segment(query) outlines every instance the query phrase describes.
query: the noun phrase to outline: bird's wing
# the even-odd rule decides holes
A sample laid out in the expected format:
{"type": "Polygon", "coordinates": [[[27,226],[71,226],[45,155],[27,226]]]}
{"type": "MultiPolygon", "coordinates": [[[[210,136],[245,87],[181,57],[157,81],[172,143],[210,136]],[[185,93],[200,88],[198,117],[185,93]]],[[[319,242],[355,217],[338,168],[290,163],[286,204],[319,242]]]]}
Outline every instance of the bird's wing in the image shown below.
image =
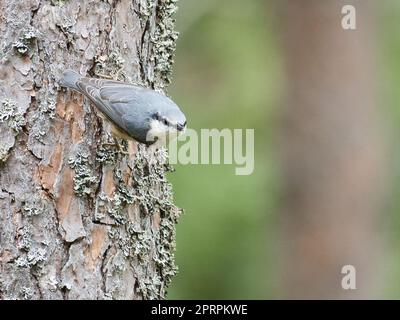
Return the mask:
{"type": "Polygon", "coordinates": [[[132,121],[136,121],[133,128],[139,130],[145,129],[141,128],[143,120],[139,108],[145,107],[138,91],[145,90],[145,89],[121,82],[98,79],[82,78],[77,82],[77,86],[81,91],[84,94],[93,101],[98,109],[118,127],[140,141],[141,137],[136,137],[137,133],[133,131],[132,121]]]}
{"type": "Polygon", "coordinates": [[[139,102],[140,98],[140,93],[144,93],[145,89],[136,86],[123,84],[124,85],[120,85],[111,83],[107,83],[100,87],[100,98],[113,102],[139,102]]]}
{"type": "Polygon", "coordinates": [[[95,104],[98,109],[116,125],[123,130],[127,131],[124,120],[123,119],[129,110],[132,104],[130,99],[126,98],[126,93],[133,89],[131,86],[121,83],[114,83],[110,86],[114,87],[114,92],[108,92],[106,88],[110,85],[106,80],[97,79],[81,78],[77,83],[77,87],[95,104]],[[105,94],[102,90],[105,89],[105,94]]]}

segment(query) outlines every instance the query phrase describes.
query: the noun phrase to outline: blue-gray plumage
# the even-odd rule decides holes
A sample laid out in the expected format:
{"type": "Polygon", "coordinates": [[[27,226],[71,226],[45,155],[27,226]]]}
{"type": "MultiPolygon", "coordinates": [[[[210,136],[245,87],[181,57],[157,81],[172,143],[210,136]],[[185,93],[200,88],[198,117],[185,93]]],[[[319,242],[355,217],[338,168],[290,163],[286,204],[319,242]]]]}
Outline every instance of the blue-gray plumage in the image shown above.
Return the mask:
{"type": "Polygon", "coordinates": [[[168,137],[177,135],[185,130],[186,126],[186,119],[184,115],[177,105],[170,99],[162,94],[152,90],[139,86],[117,81],[83,77],[77,73],[71,70],[66,70],[60,82],[61,86],[68,87],[83,94],[91,100],[99,110],[105,118],[111,121],[113,125],[117,127],[113,132],[116,135],[125,138],[132,138],[139,142],[149,145],[154,143],[161,144],[165,143],[168,137]]]}

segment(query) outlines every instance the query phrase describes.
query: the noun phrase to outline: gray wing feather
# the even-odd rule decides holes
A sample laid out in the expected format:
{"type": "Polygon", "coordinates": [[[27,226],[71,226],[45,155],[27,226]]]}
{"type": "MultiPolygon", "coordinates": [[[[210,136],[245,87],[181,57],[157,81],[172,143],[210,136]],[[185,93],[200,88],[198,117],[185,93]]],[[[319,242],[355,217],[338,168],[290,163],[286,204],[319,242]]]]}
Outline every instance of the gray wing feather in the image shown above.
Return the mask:
{"type": "Polygon", "coordinates": [[[137,100],[137,95],[138,95],[137,91],[142,91],[138,88],[133,86],[123,85],[105,85],[100,88],[100,97],[109,101],[114,102],[128,102],[137,100]]]}
{"type": "Polygon", "coordinates": [[[147,131],[148,128],[142,128],[144,121],[143,116],[147,115],[139,110],[142,106],[139,91],[147,90],[146,89],[119,82],[106,80],[85,78],[81,78],[77,83],[77,87],[94,102],[98,109],[112,121],[117,126],[135,138],[141,140],[147,131]]]}
{"type": "Polygon", "coordinates": [[[95,104],[100,110],[102,112],[113,120],[117,120],[118,112],[117,114],[116,109],[109,105],[108,101],[101,98],[99,88],[95,82],[94,79],[89,79],[83,78],[77,82],[77,86],[81,91],[83,93],[92,100],[95,104]],[[85,81],[88,80],[90,81],[85,81]]]}

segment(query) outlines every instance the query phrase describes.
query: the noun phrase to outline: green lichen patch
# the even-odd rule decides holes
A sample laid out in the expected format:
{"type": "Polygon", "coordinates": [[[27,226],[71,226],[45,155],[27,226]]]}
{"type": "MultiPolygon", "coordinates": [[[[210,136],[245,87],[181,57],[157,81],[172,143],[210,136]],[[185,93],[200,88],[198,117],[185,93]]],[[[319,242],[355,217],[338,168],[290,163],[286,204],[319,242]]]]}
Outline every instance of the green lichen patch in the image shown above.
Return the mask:
{"type": "Polygon", "coordinates": [[[18,249],[25,251],[29,251],[31,247],[33,242],[32,235],[32,227],[29,225],[25,225],[24,227],[19,230],[18,231],[18,241],[17,245],[18,249]]]}
{"type": "Polygon", "coordinates": [[[10,152],[11,146],[9,147],[5,147],[7,146],[0,145],[0,164],[5,163],[10,155],[10,152]]]}
{"type": "Polygon", "coordinates": [[[168,212],[174,206],[173,201],[172,185],[167,181],[165,173],[171,169],[168,165],[168,156],[165,149],[161,149],[152,154],[148,154],[146,150],[140,146],[139,146],[133,165],[134,170],[133,171],[134,187],[138,201],[141,207],[146,214],[150,214],[154,213],[156,209],[161,209],[168,212]],[[159,186],[160,190],[156,195],[155,190],[155,186],[159,186]]]}
{"type": "Polygon", "coordinates": [[[116,147],[112,144],[107,142],[102,142],[97,150],[96,155],[96,162],[99,162],[100,164],[107,165],[114,165],[116,162],[118,158],[118,151],[116,147]]]}
{"type": "Polygon", "coordinates": [[[43,248],[33,248],[29,250],[27,254],[24,254],[19,257],[16,261],[16,265],[20,267],[25,267],[40,266],[41,262],[43,262],[47,260],[47,251],[43,248]]]}
{"type": "Polygon", "coordinates": [[[140,280],[138,281],[136,289],[138,293],[140,293],[145,300],[156,300],[162,298],[162,294],[160,292],[163,285],[163,284],[162,280],[160,276],[156,274],[151,279],[149,276],[145,276],[145,280],[140,280]]]}
{"type": "MultiPolygon", "coordinates": [[[[134,161],[129,165],[133,171],[128,184],[123,179],[123,172],[119,169],[115,170],[114,175],[115,184],[117,188],[111,199],[104,194],[99,195],[101,206],[107,209],[107,214],[114,219],[115,224],[109,226],[108,235],[121,253],[120,259],[125,260],[121,263],[124,267],[128,261],[137,275],[135,289],[137,294],[146,299],[160,299],[165,298],[167,288],[178,269],[175,263],[174,255],[176,238],[175,231],[175,225],[179,217],[181,210],[174,206],[172,200],[172,188],[166,177],[166,172],[170,170],[167,153],[165,149],[158,151],[154,154],[148,152],[145,146],[139,144],[134,161]],[[138,220],[132,220],[127,211],[127,206],[131,206],[129,212],[135,212],[138,220]],[[160,219],[156,226],[154,221],[160,219]],[[149,274],[155,275],[149,278],[149,274]],[[160,218],[155,218],[156,214],[160,218]]],[[[108,291],[105,295],[113,297],[115,292],[108,291]]]]}
{"type": "Polygon", "coordinates": [[[89,159],[89,154],[82,152],[77,152],[76,156],[70,158],[68,162],[71,168],[75,170],[74,183],[74,191],[77,196],[83,197],[92,196],[95,192],[98,186],[99,180],[92,167],[91,163],[89,159]]]}
{"type": "Polygon", "coordinates": [[[160,298],[164,298],[166,288],[171,283],[172,279],[178,272],[178,267],[176,266],[174,253],[176,246],[176,231],[175,226],[182,212],[182,210],[176,207],[173,203],[173,198],[172,185],[167,180],[165,174],[173,169],[168,164],[168,160],[166,150],[159,150],[157,156],[159,165],[154,167],[154,175],[157,176],[160,183],[160,191],[159,195],[155,200],[159,210],[161,219],[160,226],[158,232],[155,236],[156,240],[156,246],[157,252],[154,258],[158,268],[160,276],[163,280],[165,287],[164,291],[160,291],[161,295],[160,298]]]}
{"type": "Polygon", "coordinates": [[[54,97],[49,97],[46,99],[42,99],[38,107],[39,111],[43,114],[48,114],[51,120],[52,119],[55,117],[56,104],[56,101],[54,97]]]}
{"type": "Polygon", "coordinates": [[[39,32],[35,29],[31,27],[23,30],[18,40],[13,43],[13,48],[21,55],[27,55],[38,37],[39,36],[39,32]]]}
{"type": "MultiPolygon", "coordinates": [[[[118,168],[114,173],[114,179],[116,183],[116,189],[113,196],[110,198],[103,193],[100,194],[98,200],[97,204],[98,208],[97,212],[106,212],[114,220],[115,224],[120,225],[124,225],[127,221],[127,217],[124,209],[128,204],[133,204],[135,197],[133,189],[126,185],[122,178],[122,171],[118,168]]],[[[101,218],[98,214],[96,218],[101,218]]]]}
{"type": "Polygon", "coordinates": [[[34,295],[34,289],[33,289],[29,287],[24,287],[26,286],[22,287],[21,291],[22,297],[26,300],[31,300],[34,295]]]}
{"type": "Polygon", "coordinates": [[[26,217],[31,217],[38,216],[44,212],[45,210],[45,202],[41,200],[35,199],[34,201],[30,200],[23,202],[22,209],[22,214],[26,217]]]}
{"type": "Polygon", "coordinates": [[[123,196],[118,191],[112,198],[107,200],[110,202],[110,205],[107,212],[108,212],[109,216],[114,219],[114,221],[118,224],[124,224],[126,221],[126,217],[124,212],[123,209],[125,206],[126,202],[123,196]]]}
{"type": "Polygon", "coordinates": [[[75,23],[74,18],[65,14],[66,13],[61,13],[58,17],[58,21],[56,22],[57,28],[58,26],[66,38],[67,41],[65,43],[63,40],[59,40],[58,45],[62,48],[68,49],[67,43],[73,45],[74,43],[74,38],[75,34],[74,27],[75,23]]]}
{"type": "Polygon", "coordinates": [[[142,18],[149,18],[151,16],[154,9],[157,3],[157,1],[153,0],[140,0],[139,3],[139,8],[138,12],[140,15],[142,19],[140,20],[142,21],[147,20],[142,18]]]}
{"type": "Polygon", "coordinates": [[[5,123],[17,134],[18,134],[26,123],[26,121],[23,114],[19,109],[16,102],[14,100],[10,99],[4,99],[0,104],[0,123],[5,123]]]}
{"type": "Polygon", "coordinates": [[[179,34],[175,29],[175,21],[173,17],[177,10],[177,0],[163,0],[165,1],[160,1],[157,7],[157,22],[155,31],[152,37],[153,49],[155,68],[155,72],[159,77],[161,81],[161,87],[168,85],[171,81],[171,77],[174,53],[176,49],[176,44],[179,34]]]}
{"type": "Polygon", "coordinates": [[[127,227],[129,233],[131,237],[130,239],[131,241],[131,245],[133,252],[132,252],[134,256],[138,258],[140,262],[145,262],[147,259],[150,253],[152,246],[154,240],[151,233],[144,230],[138,229],[140,228],[133,229],[129,229],[129,227],[127,227]]]}
{"type": "MultiPolygon", "coordinates": [[[[148,215],[152,215],[156,212],[160,213],[161,220],[158,232],[148,235],[153,240],[155,251],[155,256],[153,253],[153,260],[156,264],[159,276],[162,281],[157,285],[158,282],[150,281],[138,284],[138,290],[146,297],[152,299],[157,299],[164,298],[166,287],[170,284],[172,279],[176,274],[178,269],[175,263],[174,255],[176,239],[175,226],[182,210],[175,207],[173,200],[172,185],[166,180],[166,172],[171,169],[168,165],[168,155],[165,149],[158,150],[155,154],[148,154],[144,149],[139,147],[134,164],[134,173],[135,189],[137,193],[135,197],[141,206],[143,212],[148,215]]],[[[139,254],[143,248],[147,248],[145,241],[147,234],[137,233],[135,238],[134,247],[139,249],[139,254]]],[[[141,261],[146,261],[146,257],[141,257],[141,261]]]]}
{"type": "Polygon", "coordinates": [[[125,60],[123,59],[118,51],[113,51],[108,55],[101,55],[95,57],[95,64],[94,71],[95,75],[100,77],[123,81],[127,78],[123,71],[124,67],[125,60]]]}
{"type": "Polygon", "coordinates": [[[54,6],[61,6],[65,5],[68,1],[69,0],[51,0],[51,4],[54,6]]]}
{"type": "Polygon", "coordinates": [[[169,211],[169,215],[163,217],[161,221],[160,231],[157,237],[157,254],[154,259],[167,286],[171,283],[173,278],[178,272],[178,268],[175,263],[175,259],[174,254],[176,247],[176,233],[175,228],[176,220],[176,216],[169,211]]]}

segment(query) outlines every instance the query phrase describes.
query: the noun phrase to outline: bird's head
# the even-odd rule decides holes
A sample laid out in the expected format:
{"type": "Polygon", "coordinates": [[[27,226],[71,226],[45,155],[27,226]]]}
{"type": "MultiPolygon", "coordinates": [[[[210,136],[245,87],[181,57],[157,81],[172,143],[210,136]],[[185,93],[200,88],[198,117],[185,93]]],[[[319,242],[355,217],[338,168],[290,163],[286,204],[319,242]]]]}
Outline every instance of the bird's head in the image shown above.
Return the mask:
{"type": "Polygon", "coordinates": [[[154,113],[152,114],[150,122],[150,129],[147,135],[147,141],[156,141],[161,144],[166,144],[170,140],[175,138],[181,134],[185,132],[187,123],[185,115],[182,112],[175,104],[172,105],[167,108],[162,108],[154,113]]]}

